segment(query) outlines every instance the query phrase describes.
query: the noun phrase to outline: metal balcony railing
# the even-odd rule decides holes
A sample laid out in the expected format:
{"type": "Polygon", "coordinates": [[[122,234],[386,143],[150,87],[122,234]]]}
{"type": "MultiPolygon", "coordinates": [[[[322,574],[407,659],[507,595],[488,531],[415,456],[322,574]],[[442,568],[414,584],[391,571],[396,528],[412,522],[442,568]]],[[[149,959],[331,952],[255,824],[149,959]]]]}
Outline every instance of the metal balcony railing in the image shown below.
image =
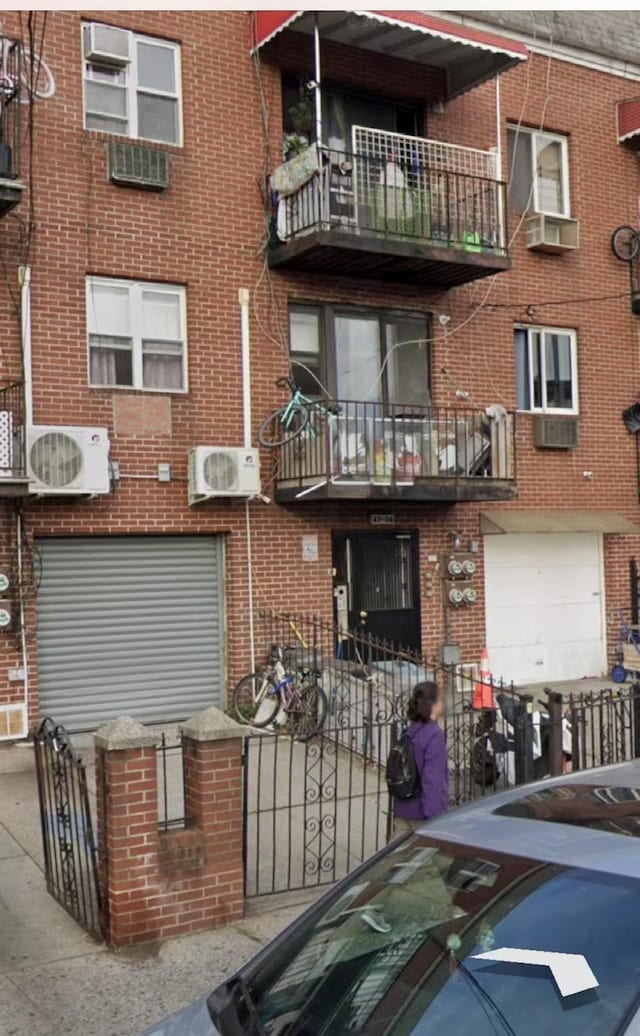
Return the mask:
{"type": "Polygon", "coordinates": [[[311,153],[300,178],[309,177],[295,190],[293,178],[289,193],[277,195],[275,220],[277,238],[285,242],[315,231],[326,230],[455,249],[468,253],[507,256],[505,224],[505,184],[496,177],[496,158],[495,153],[354,126],[351,151],[347,153],[323,149],[311,153]]]}
{"type": "Polygon", "coordinates": [[[24,424],[24,392],[22,383],[15,383],[7,387],[0,389],[0,483],[26,477],[25,429],[24,424]]]}
{"type": "Polygon", "coordinates": [[[18,180],[20,173],[21,117],[20,91],[21,83],[21,42],[0,37],[0,180],[18,180]]]}
{"type": "Polygon", "coordinates": [[[278,465],[278,482],[309,486],[322,482],[361,483],[396,486],[439,480],[513,480],[515,476],[515,444],[513,415],[497,407],[495,417],[484,411],[465,408],[448,409],[351,401],[325,401],[312,406],[309,423],[302,435],[281,447],[278,465]]]}

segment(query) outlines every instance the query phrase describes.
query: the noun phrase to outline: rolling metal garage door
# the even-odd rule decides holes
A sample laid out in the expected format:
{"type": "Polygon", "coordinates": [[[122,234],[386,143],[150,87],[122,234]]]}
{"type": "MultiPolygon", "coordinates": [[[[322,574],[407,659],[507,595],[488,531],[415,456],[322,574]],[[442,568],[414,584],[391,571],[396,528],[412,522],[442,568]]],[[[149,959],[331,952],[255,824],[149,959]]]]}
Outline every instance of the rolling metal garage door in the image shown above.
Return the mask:
{"type": "Polygon", "coordinates": [[[36,542],[41,562],[37,629],[40,711],[73,730],[90,729],[118,716],[129,715],[145,723],[189,718],[196,711],[221,703],[224,667],[223,538],[219,536],[146,536],[132,537],[41,539],[36,542]]]}
{"type": "Polygon", "coordinates": [[[605,665],[602,536],[596,533],[519,533],[485,536],[486,637],[493,675],[522,684],[561,681],[602,675],[605,665]]]}

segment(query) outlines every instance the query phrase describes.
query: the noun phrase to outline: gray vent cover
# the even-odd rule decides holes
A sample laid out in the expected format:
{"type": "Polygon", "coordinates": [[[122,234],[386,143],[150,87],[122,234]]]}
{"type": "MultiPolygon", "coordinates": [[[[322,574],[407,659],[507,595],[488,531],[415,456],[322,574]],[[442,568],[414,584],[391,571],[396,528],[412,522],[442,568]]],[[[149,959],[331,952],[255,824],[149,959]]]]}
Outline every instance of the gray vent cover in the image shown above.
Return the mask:
{"type": "Polygon", "coordinates": [[[576,448],[578,444],[578,417],[571,417],[539,415],[534,418],[533,431],[534,444],[537,448],[566,449],[576,448]]]}
{"type": "Polygon", "coordinates": [[[152,190],[166,190],[169,186],[169,155],[166,151],[142,145],[117,142],[110,142],[108,146],[108,174],[111,181],[120,184],[152,190]]]}

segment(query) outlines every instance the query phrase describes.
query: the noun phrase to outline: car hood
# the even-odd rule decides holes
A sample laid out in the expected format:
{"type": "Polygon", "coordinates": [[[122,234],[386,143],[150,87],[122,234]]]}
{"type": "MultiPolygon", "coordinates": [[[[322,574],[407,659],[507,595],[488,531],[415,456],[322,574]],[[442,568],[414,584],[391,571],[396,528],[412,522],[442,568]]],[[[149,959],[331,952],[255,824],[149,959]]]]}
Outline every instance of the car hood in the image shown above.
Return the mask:
{"type": "Polygon", "coordinates": [[[202,999],[158,1023],[144,1032],[141,1036],[220,1036],[219,1030],[215,1027],[208,1012],[206,1000],[202,999]]]}

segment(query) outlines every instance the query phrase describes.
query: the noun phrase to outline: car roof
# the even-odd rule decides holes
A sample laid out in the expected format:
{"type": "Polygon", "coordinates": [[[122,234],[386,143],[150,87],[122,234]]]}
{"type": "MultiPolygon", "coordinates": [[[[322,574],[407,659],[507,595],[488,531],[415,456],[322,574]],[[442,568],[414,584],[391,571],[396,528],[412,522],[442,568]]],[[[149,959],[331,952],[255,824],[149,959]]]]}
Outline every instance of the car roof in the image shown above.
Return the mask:
{"type": "Polygon", "coordinates": [[[528,798],[534,792],[564,785],[592,787],[640,788],[640,760],[586,771],[578,772],[521,786],[505,792],[488,794],[476,802],[452,811],[427,823],[420,830],[425,836],[545,862],[640,878],[640,838],[568,823],[496,814],[496,808],[528,798]]]}

